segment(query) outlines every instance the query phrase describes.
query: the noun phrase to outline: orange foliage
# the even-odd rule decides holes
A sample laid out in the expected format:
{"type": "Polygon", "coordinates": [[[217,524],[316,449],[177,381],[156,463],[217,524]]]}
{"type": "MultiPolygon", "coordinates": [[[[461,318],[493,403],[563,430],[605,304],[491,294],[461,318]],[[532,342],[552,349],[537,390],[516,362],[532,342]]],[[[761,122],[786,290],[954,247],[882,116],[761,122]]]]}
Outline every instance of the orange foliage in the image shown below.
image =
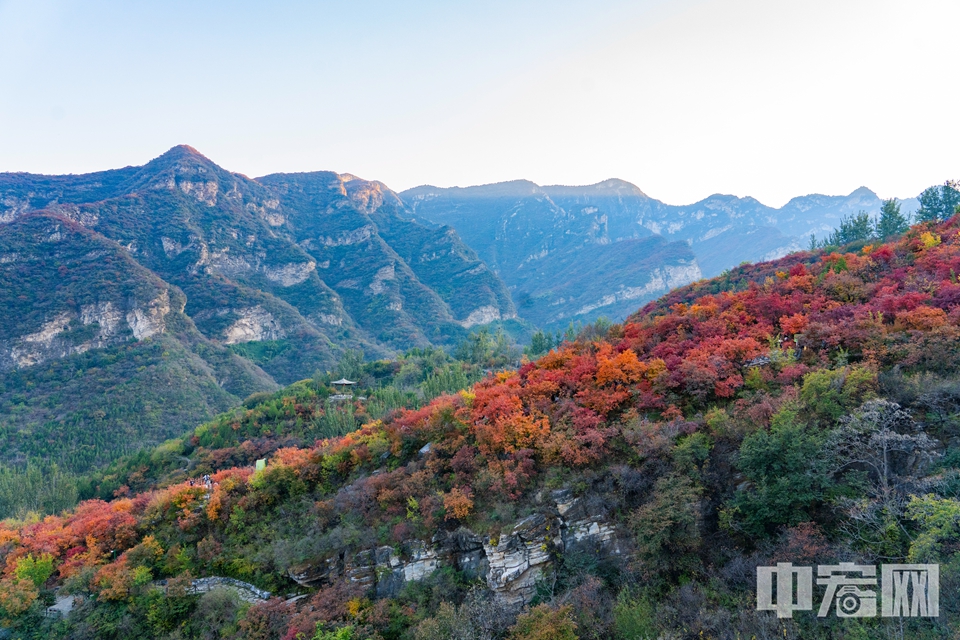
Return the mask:
{"type": "Polygon", "coordinates": [[[947,323],[947,313],[942,309],[925,306],[919,306],[912,310],[903,312],[897,314],[897,323],[908,329],[923,331],[930,331],[947,323]]]}
{"type": "Polygon", "coordinates": [[[782,316],[780,319],[780,325],[782,330],[788,337],[791,336],[802,333],[808,324],[808,318],[802,313],[797,313],[790,316],[782,316]]]}
{"type": "Polygon", "coordinates": [[[125,562],[119,561],[101,567],[94,576],[91,583],[91,588],[97,592],[99,598],[112,601],[123,600],[128,596],[133,583],[132,574],[125,562]]]}
{"type": "Polygon", "coordinates": [[[467,487],[461,488],[455,487],[443,496],[443,505],[446,512],[445,519],[453,519],[462,520],[468,517],[473,509],[474,503],[472,499],[472,491],[467,487]]]}
{"type": "Polygon", "coordinates": [[[635,352],[630,349],[626,349],[615,356],[611,357],[613,347],[608,344],[603,344],[597,354],[597,366],[596,383],[601,386],[613,383],[627,384],[639,381],[647,371],[647,366],[640,362],[635,352]]]}

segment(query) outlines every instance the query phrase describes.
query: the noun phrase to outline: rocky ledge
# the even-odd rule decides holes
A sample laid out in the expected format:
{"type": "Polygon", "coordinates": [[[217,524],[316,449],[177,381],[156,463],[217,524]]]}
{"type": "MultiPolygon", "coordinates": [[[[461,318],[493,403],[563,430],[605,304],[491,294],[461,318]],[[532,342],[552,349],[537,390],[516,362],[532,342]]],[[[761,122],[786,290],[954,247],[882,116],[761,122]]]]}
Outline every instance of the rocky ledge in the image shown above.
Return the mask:
{"type": "Polygon", "coordinates": [[[585,552],[603,559],[622,556],[626,547],[626,535],[605,513],[591,513],[582,499],[574,497],[568,489],[551,492],[547,505],[516,523],[509,531],[492,538],[485,538],[464,527],[451,532],[440,531],[428,542],[417,540],[406,541],[397,548],[388,546],[354,552],[342,550],[338,555],[290,569],[289,576],[303,586],[318,587],[345,579],[365,586],[379,597],[395,596],[406,582],[422,580],[441,567],[450,566],[468,577],[482,580],[504,606],[519,607],[531,600],[536,593],[537,583],[549,576],[564,553],[585,552]]]}

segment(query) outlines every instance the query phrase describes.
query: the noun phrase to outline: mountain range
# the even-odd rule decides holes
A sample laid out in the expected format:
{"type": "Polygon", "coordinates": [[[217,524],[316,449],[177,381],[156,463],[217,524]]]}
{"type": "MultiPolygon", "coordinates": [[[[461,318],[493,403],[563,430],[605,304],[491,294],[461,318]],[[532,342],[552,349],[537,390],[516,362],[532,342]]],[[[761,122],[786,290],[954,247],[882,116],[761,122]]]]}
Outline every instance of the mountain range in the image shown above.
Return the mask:
{"type": "Polygon", "coordinates": [[[143,166],[76,176],[0,175],[0,318],[0,410],[6,418],[0,438],[7,461],[50,451],[49,441],[64,431],[98,438],[71,445],[68,463],[77,470],[108,459],[118,452],[172,436],[188,425],[238,403],[243,397],[332,368],[347,349],[360,349],[369,357],[382,357],[414,346],[455,345],[473,326],[516,316],[505,285],[450,228],[429,228],[402,216],[403,205],[384,185],[330,172],[266,176],[257,181],[222,169],[190,147],[179,146],[143,166]]]}
{"type": "Polygon", "coordinates": [[[689,206],[665,205],[627,182],[612,180],[585,187],[546,186],[523,181],[465,188],[418,187],[398,194],[379,182],[332,172],[276,174],[254,179],[225,170],[189,146],[178,146],[144,165],[82,175],[0,174],[0,442],[5,462],[50,456],[79,471],[146,444],[160,442],[260,391],[268,391],[333,367],[348,349],[361,351],[369,359],[388,357],[412,347],[455,346],[473,330],[496,322],[528,334],[532,325],[555,330],[604,316],[617,320],[667,291],[749,260],[769,259],[800,248],[805,235],[831,230],[845,214],[879,209],[878,196],[863,187],[846,197],[805,196],[774,210],[751,198],[716,195],[689,206]]]}
{"type": "MultiPolygon", "coordinates": [[[[510,287],[519,315],[539,326],[560,327],[571,321],[589,322],[601,314],[619,321],[640,304],[681,285],[718,274],[740,263],[774,259],[808,246],[810,234],[824,235],[839,225],[841,219],[862,210],[876,216],[882,203],[876,194],[863,186],[847,196],[810,195],[794,198],[777,210],[751,198],[717,194],[687,206],[666,205],[623,180],[609,180],[590,186],[541,186],[523,180],[466,188],[417,187],[400,193],[401,198],[421,220],[451,226],[510,287]]],[[[916,199],[902,200],[904,214],[920,207],[916,199]]]]}

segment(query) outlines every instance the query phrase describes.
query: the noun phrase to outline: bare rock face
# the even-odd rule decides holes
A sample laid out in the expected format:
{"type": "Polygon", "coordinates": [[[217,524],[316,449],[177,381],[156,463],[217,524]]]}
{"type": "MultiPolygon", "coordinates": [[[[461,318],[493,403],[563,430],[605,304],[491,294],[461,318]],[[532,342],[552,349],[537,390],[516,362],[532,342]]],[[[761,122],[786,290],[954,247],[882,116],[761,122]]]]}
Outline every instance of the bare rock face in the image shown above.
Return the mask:
{"type": "MultiPolygon", "coordinates": [[[[502,319],[501,313],[498,307],[493,305],[486,305],[473,310],[467,317],[458,323],[465,328],[469,328],[477,325],[484,324],[502,319]]],[[[515,314],[512,314],[508,317],[515,317],[515,314]]],[[[509,319],[505,317],[503,319],[509,319]]]]}
{"type": "MultiPolygon", "coordinates": [[[[125,320],[125,316],[120,309],[110,301],[82,306],[79,317],[80,321],[83,325],[98,324],[100,328],[99,335],[103,338],[111,337],[117,334],[121,326],[121,322],[125,320]]],[[[169,296],[167,295],[166,303],[169,311],[169,296]]]]}
{"type": "Polygon", "coordinates": [[[307,262],[292,263],[275,266],[268,266],[263,268],[264,274],[267,279],[284,287],[289,287],[303,282],[307,280],[312,272],[316,270],[316,262],[311,261],[307,262]]]}
{"type": "Polygon", "coordinates": [[[371,294],[376,295],[386,292],[388,287],[385,283],[396,279],[395,265],[392,263],[379,269],[371,282],[368,289],[371,294]]]}
{"type": "Polygon", "coordinates": [[[165,319],[171,310],[169,291],[163,290],[156,298],[142,305],[135,304],[125,311],[112,301],[105,301],[81,306],[79,312],[63,311],[46,321],[38,331],[20,336],[0,343],[0,369],[23,368],[33,366],[51,359],[61,358],[118,343],[129,339],[142,340],[163,332],[165,328],[165,319]],[[93,325],[98,327],[93,335],[81,332],[85,339],[78,340],[71,334],[75,331],[93,325]]]}
{"type": "Polygon", "coordinates": [[[86,227],[95,227],[99,220],[98,214],[84,208],[82,208],[75,204],[63,204],[55,203],[48,207],[50,211],[54,212],[63,217],[76,222],[86,227]]]}
{"type": "Polygon", "coordinates": [[[334,236],[323,236],[319,238],[319,242],[326,247],[348,246],[364,242],[372,238],[375,232],[373,225],[365,225],[350,231],[342,232],[334,236]]]}
{"type": "Polygon", "coordinates": [[[665,293],[675,288],[697,281],[703,277],[700,267],[695,260],[687,264],[670,265],[655,269],[645,285],[636,287],[627,287],[621,286],[618,290],[576,310],[573,315],[581,315],[590,313],[596,310],[619,302],[647,298],[654,294],[665,293]]]}
{"type": "Polygon", "coordinates": [[[439,531],[429,543],[413,539],[402,544],[400,551],[387,546],[351,553],[345,550],[336,556],[290,569],[289,576],[301,585],[314,587],[345,579],[366,587],[378,597],[395,596],[406,582],[423,580],[443,566],[451,567],[471,578],[484,580],[488,588],[504,607],[515,609],[531,601],[535,594],[538,582],[549,577],[558,559],[566,552],[583,552],[606,558],[623,556],[625,533],[604,514],[591,512],[580,498],[573,497],[571,491],[557,491],[550,495],[553,505],[518,522],[507,532],[487,540],[464,527],[452,532],[439,531]]]}
{"type": "Polygon", "coordinates": [[[164,320],[166,315],[170,312],[170,306],[169,291],[164,291],[161,295],[144,307],[136,307],[130,310],[126,315],[127,322],[136,339],[141,340],[162,332],[165,328],[164,320]]]}
{"type": "Polygon", "coordinates": [[[0,202],[0,223],[7,223],[11,222],[24,213],[30,210],[30,203],[29,198],[19,198],[11,196],[5,196],[0,202]]]}
{"type": "Polygon", "coordinates": [[[224,343],[229,344],[236,344],[245,342],[281,339],[286,335],[279,321],[261,306],[256,306],[236,311],[239,317],[231,326],[226,329],[224,343]]]}
{"type": "Polygon", "coordinates": [[[556,506],[562,522],[560,535],[564,551],[588,553],[596,557],[623,556],[624,550],[623,537],[626,533],[620,529],[603,513],[589,509],[582,498],[574,497],[569,490],[559,490],[553,492],[551,497],[556,506]]]}
{"type": "Polygon", "coordinates": [[[45,323],[39,331],[22,336],[14,341],[14,346],[10,350],[9,356],[16,368],[22,368],[35,365],[51,357],[63,357],[58,354],[65,352],[70,353],[70,347],[58,340],[58,336],[66,331],[72,319],[71,314],[63,312],[45,323]]]}
{"type": "Polygon", "coordinates": [[[214,206],[217,202],[217,196],[219,189],[218,183],[214,181],[195,182],[183,180],[178,182],[178,186],[183,193],[190,195],[199,201],[209,206],[214,206]]]}
{"type": "Polygon", "coordinates": [[[486,577],[487,585],[506,606],[517,607],[531,600],[536,590],[536,584],[553,565],[552,555],[556,548],[562,549],[562,540],[553,538],[559,528],[557,520],[540,514],[535,514],[517,523],[509,535],[502,536],[494,542],[483,544],[490,567],[486,577]]]}

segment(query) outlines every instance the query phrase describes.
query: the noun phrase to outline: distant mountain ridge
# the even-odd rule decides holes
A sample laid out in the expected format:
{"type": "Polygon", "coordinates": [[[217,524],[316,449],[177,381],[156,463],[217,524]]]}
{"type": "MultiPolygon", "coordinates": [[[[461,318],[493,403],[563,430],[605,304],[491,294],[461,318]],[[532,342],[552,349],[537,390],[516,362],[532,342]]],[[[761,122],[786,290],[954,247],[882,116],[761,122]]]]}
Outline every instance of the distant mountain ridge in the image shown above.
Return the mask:
{"type": "MultiPolygon", "coordinates": [[[[878,214],[882,200],[864,186],[845,196],[809,195],[795,198],[779,209],[766,206],[753,198],[716,194],[691,205],[669,205],[650,197],[630,182],[612,178],[590,186],[540,186],[525,180],[470,187],[440,188],[426,185],[403,191],[398,195],[421,220],[451,226],[509,284],[520,315],[542,326],[559,326],[573,319],[590,321],[599,314],[621,320],[632,307],[679,285],[719,273],[742,262],[774,259],[807,246],[810,234],[824,235],[839,225],[841,217],[863,211],[878,214]],[[580,296],[569,295],[571,277],[580,296]]],[[[911,212],[919,206],[915,199],[903,200],[904,212],[911,212]]]]}

